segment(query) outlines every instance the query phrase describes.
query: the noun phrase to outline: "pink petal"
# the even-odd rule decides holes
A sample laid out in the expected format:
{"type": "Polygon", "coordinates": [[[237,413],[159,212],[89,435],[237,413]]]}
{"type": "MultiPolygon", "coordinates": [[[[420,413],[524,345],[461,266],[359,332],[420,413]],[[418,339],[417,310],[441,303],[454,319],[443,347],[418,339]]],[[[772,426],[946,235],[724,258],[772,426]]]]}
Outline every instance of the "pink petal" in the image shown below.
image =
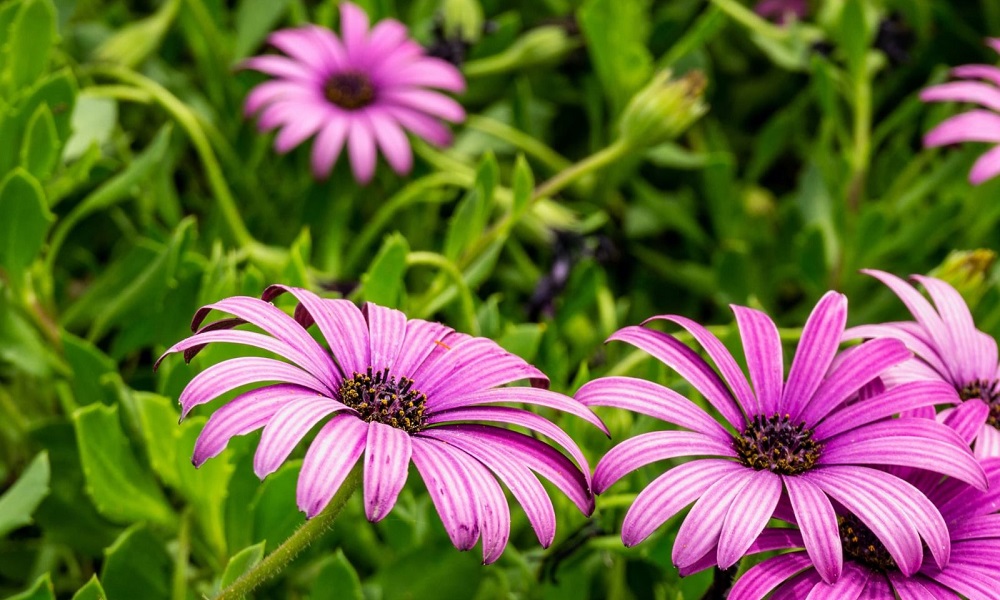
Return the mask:
{"type": "Polygon", "coordinates": [[[465,452],[454,451],[453,456],[464,464],[476,490],[475,501],[479,502],[480,528],[482,540],[483,564],[491,564],[499,558],[506,546],[510,536],[510,509],[503,491],[496,480],[483,464],[465,452]]]}
{"type": "Polygon", "coordinates": [[[288,58],[275,55],[264,55],[247,59],[241,63],[241,68],[255,70],[273,76],[297,81],[318,86],[321,82],[321,76],[306,65],[288,58]]]}
{"type": "Polygon", "coordinates": [[[500,403],[519,403],[549,408],[572,414],[585,420],[608,435],[608,430],[601,420],[583,404],[576,400],[558,393],[543,389],[522,387],[506,387],[504,388],[495,388],[453,396],[434,404],[433,410],[429,412],[428,416],[447,410],[500,403]]]}
{"type": "Polygon", "coordinates": [[[375,371],[380,371],[384,368],[393,366],[404,339],[407,321],[405,314],[398,310],[383,307],[367,301],[362,311],[368,322],[370,345],[370,364],[375,371]]]}
{"type": "Polygon", "coordinates": [[[376,422],[371,422],[368,429],[364,475],[364,499],[367,518],[374,523],[382,520],[392,509],[400,492],[405,484],[411,455],[411,436],[403,430],[376,422]]]}
{"type": "Polygon", "coordinates": [[[369,183],[373,176],[377,159],[374,133],[367,118],[358,112],[351,120],[348,135],[348,151],[355,179],[358,183],[365,184],[369,183]]]}
{"type": "Polygon", "coordinates": [[[369,19],[366,13],[355,4],[348,2],[340,2],[341,32],[348,57],[352,62],[362,60],[367,41],[369,29],[369,19]]]}
{"type": "Polygon", "coordinates": [[[398,123],[419,137],[437,146],[449,146],[452,141],[452,135],[449,129],[439,121],[427,115],[408,108],[396,106],[379,107],[395,119],[398,123]]]}
{"type": "Polygon", "coordinates": [[[797,420],[805,404],[810,400],[820,384],[837,352],[846,321],[847,307],[846,297],[836,292],[828,292],[818,302],[806,322],[789,373],[783,392],[780,412],[792,414],[793,420],[797,420]]]}
{"type": "Polygon", "coordinates": [[[1000,457],[1000,431],[989,425],[984,425],[979,434],[976,440],[975,447],[975,456],[979,459],[994,457],[1000,457]]]}
{"type": "Polygon", "coordinates": [[[283,384],[279,384],[252,390],[238,396],[215,411],[204,425],[195,443],[192,462],[197,467],[223,451],[232,437],[249,433],[266,425],[277,411],[288,403],[305,398],[316,398],[316,392],[299,386],[283,384]]]}
{"type": "Polygon", "coordinates": [[[319,103],[322,99],[317,86],[311,82],[307,84],[298,81],[276,80],[270,80],[262,83],[253,88],[248,95],[244,105],[244,114],[248,116],[253,115],[266,105],[279,101],[319,103]]]}
{"type": "Polygon", "coordinates": [[[331,118],[332,111],[324,108],[323,110],[306,108],[300,110],[296,118],[287,122],[275,138],[274,147],[279,154],[287,153],[320,130],[331,118]]]}
{"type": "Polygon", "coordinates": [[[436,349],[442,349],[440,345],[449,333],[454,332],[451,328],[441,324],[418,319],[409,319],[406,324],[406,329],[403,342],[392,369],[398,376],[412,377],[427,357],[436,349]]]}
{"type": "Polygon", "coordinates": [[[972,78],[983,79],[994,83],[1000,86],[1000,69],[993,65],[977,64],[969,64],[960,66],[953,68],[951,72],[953,76],[964,78],[972,78]]]}
{"type": "Polygon", "coordinates": [[[452,122],[462,122],[465,118],[465,112],[463,107],[455,100],[443,94],[425,89],[400,88],[398,89],[390,89],[380,94],[379,100],[405,107],[452,122]]]}
{"type": "Polygon", "coordinates": [[[480,534],[480,521],[477,482],[469,472],[464,463],[455,456],[460,451],[433,439],[427,439],[419,436],[412,439],[412,460],[425,483],[430,496],[449,536],[454,546],[460,550],[468,550],[475,546],[480,534]]]}
{"type": "Polygon", "coordinates": [[[982,142],[1000,142],[1000,115],[984,110],[973,110],[948,118],[925,135],[924,140],[925,147],[934,147],[963,142],[975,141],[982,142]]]}
{"type": "Polygon", "coordinates": [[[349,121],[342,116],[331,118],[319,131],[313,145],[311,159],[311,166],[314,177],[321,180],[328,177],[341,152],[347,136],[349,121]]]}
{"type": "Polygon", "coordinates": [[[970,182],[974,185],[978,185],[1000,174],[1000,145],[986,152],[975,162],[969,176],[970,182]]]}
{"type": "Polygon", "coordinates": [[[602,493],[624,476],[644,466],[660,460],[690,456],[719,456],[733,458],[737,457],[732,441],[720,441],[698,433],[682,431],[656,431],[637,435],[622,442],[607,452],[595,468],[593,484],[596,493],[602,493]]]}
{"type": "Polygon", "coordinates": [[[720,568],[726,569],[739,561],[768,523],[782,494],[783,487],[781,477],[767,470],[753,472],[748,484],[744,489],[747,493],[736,497],[725,516],[718,543],[717,557],[720,568]]]}
{"type": "Polygon", "coordinates": [[[673,390],[649,381],[627,377],[605,377],[590,381],[582,386],[574,396],[577,401],[589,407],[600,406],[609,406],[628,410],[653,417],[723,441],[733,438],[719,423],[696,404],[673,390]]]}
{"type": "Polygon", "coordinates": [[[254,459],[254,472],[261,479],[276,471],[310,430],[318,423],[329,415],[337,412],[351,410],[346,406],[338,401],[317,396],[298,399],[287,404],[277,411],[264,429],[254,459]]]}
{"type": "Polygon", "coordinates": [[[255,357],[244,357],[227,360],[212,366],[195,376],[180,394],[179,402],[182,407],[182,418],[186,416],[194,407],[208,402],[227,392],[248,384],[272,381],[295,384],[314,390],[320,395],[327,391],[326,386],[309,373],[290,364],[272,359],[255,357]]]}
{"type": "Polygon", "coordinates": [[[626,514],[623,522],[621,535],[623,544],[628,547],[634,546],[645,539],[664,523],[702,495],[709,488],[725,478],[736,473],[747,473],[747,468],[732,461],[719,459],[703,459],[684,463],[665,472],[644,488],[638,495],[626,514]]]}
{"type": "Polygon", "coordinates": [[[946,282],[936,278],[914,275],[913,279],[921,283],[931,297],[943,322],[948,326],[948,330],[957,353],[953,358],[958,367],[957,376],[966,381],[989,376],[996,365],[995,359],[984,365],[978,362],[977,350],[979,346],[980,333],[976,328],[972,315],[961,294],[946,282]],[[983,369],[978,371],[977,366],[983,369]]]}
{"type": "Polygon", "coordinates": [[[442,89],[454,92],[460,93],[465,91],[466,83],[460,71],[451,64],[443,60],[430,57],[423,57],[394,71],[388,79],[393,85],[401,87],[428,87],[442,89]]]}
{"type": "MultiPolygon", "coordinates": [[[[751,379],[759,406],[759,412],[752,413],[770,416],[779,412],[784,373],[782,345],[777,328],[772,320],[765,314],[759,311],[731,304],[737,322],[751,379]]],[[[745,407],[749,414],[754,407],[745,407]]]]}
{"type": "MultiPolygon", "coordinates": [[[[726,516],[741,494],[751,493],[755,486],[750,485],[754,478],[755,471],[745,468],[723,476],[705,491],[695,503],[679,528],[672,552],[672,562],[680,568],[688,566],[715,547],[719,540],[726,516]]],[[[773,478],[778,476],[769,473],[773,478]]]]}
{"type": "Polygon", "coordinates": [[[318,74],[326,74],[331,67],[326,48],[319,43],[315,34],[316,30],[322,31],[327,35],[333,36],[329,31],[313,26],[279,30],[270,34],[267,41],[270,44],[301,63],[308,66],[312,71],[318,74]]]}
{"type": "Polygon", "coordinates": [[[911,322],[893,322],[888,323],[864,325],[846,329],[841,341],[858,340],[869,338],[874,339],[886,337],[901,341],[912,351],[941,375],[931,379],[950,378],[950,373],[933,341],[927,337],[927,333],[921,325],[911,322]]]}
{"type": "Polygon", "coordinates": [[[840,578],[843,567],[843,553],[837,518],[830,500],[820,489],[804,478],[795,476],[781,476],[793,508],[798,526],[801,532],[806,550],[824,581],[833,584],[840,578]]]}
{"type": "Polygon", "coordinates": [[[901,384],[888,391],[873,397],[867,402],[860,402],[846,406],[831,414],[814,429],[815,440],[823,440],[899,413],[926,406],[933,406],[939,404],[953,404],[958,401],[958,397],[951,385],[941,381],[919,381],[901,384]]]}
{"type": "Polygon", "coordinates": [[[978,103],[984,107],[1000,112],[1000,89],[994,86],[978,82],[968,81],[955,81],[929,87],[922,90],[919,95],[923,102],[947,101],[978,103]]]}
{"type": "Polygon", "coordinates": [[[352,414],[340,413],[332,418],[317,434],[306,453],[297,484],[297,505],[310,519],[323,510],[334,496],[357,462],[365,448],[369,426],[352,414]]]}
{"type": "Polygon", "coordinates": [[[322,57],[325,62],[324,66],[317,71],[325,76],[333,72],[349,69],[346,50],[338,37],[331,31],[324,27],[312,25],[302,28],[311,35],[315,47],[322,53],[322,57]]]}
{"type": "Polygon", "coordinates": [[[368,66],[373,67],[382,58],[390,54],[403,43],[409,40],[408,32],[405,25],[393,19],[384,19],[376,24],[367,40],[366,56],[368,57],[368,66]]]}
{"type": "Polygon", "coordinates": [[[413,156],[409,141],[399,124],[384,111],[376,110],[369,110],[368,116],[378,145],[390,166],[397,174],[404,175],[409,173],[413,165],[413,156]]]}
{"type": "Polygon", "coordinates": [[[542,372],[519,357],[506,351],[495,342],[485,338],[467,338],[452,346],[432,365],[420,372],[418,384],[421,390],[429,396],[429,409],[442,410],[455,405],[452,397],[464,396],[508,383],[529,379],[535,385],[548,385],[548,379],[542,372]]]}
{"type": "Polygon", "coordinates": [[[777,587],[801,571],[811,566],[809,557],[803,553],[794,553],[775,556],[753,567],[737,580],[730,592],[728,600],[758,600],[764,598],[777,587]]]}

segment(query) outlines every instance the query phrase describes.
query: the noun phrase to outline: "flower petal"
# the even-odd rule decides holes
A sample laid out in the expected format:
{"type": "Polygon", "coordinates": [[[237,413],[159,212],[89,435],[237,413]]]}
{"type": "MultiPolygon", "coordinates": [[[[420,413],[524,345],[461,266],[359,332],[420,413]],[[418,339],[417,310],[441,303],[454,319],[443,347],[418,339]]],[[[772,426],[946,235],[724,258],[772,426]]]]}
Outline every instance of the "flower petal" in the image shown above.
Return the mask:
{"type": "Polygon", "coordinates": [[[623,544],[627,547],[634,546],[645,539],[664,523],[702,495],[710,487],[729,475],[739,472],[746,472],[746,468],[732,461],[719,459],[701,459],[682,464],[669,470],[654,480],[638,494],[635,501],[627,512],[623,521],[621,535],[623,544]]]}
{"type": "MultiPolygon", "coordinates": [[[[875,574],[869,569],[848,563],[843,570],[843,577],[834,582],[823,582],[816,584],[805,598],[809,600],[857,600],[865,590],[870,578],[883,576],[875,574]]],[[[882,599],[890,600],[895,598],[890,591],[888,595],[879,595],[865,596],[873,600],[882,599]]]]}
{"type": "Polygon", "coordinates": [[[987,110],[976,109],[956,115],[945,120],[934,128],[924,136],[924,147],[934,147],[964,142],[1000,142],[1000,116],[987,110]]]}
{"type": "Polygon", "coordinates": [[[318,86],[321,82],[321,77],[306,65],[282,56],[272,55],[264,55],[247,59],[241,63],[240,68],[255,70],[272,76],[318,86]]]}
{"type": "Polygon", "coordinates": [[[465,464],[476,490],[474,500],[478,501],[480,520],[479,524],[482,541],[483,563],[487,565],[496,561],[505,549],[510,536],[511,523],[509,506],[502,490],[496,480],[483,464],[470,455],[460,451],[454,451],[453,456],[465,464]]]}
{"type": "Polygon", "coordinates": [[[737,496],[732,503],[727,513],[719,536],[717,556],[719,567],[725,570],[738,562],[763,530],[772,516],[775,508],[782,494],[782,477],[765,470],[752,472],[749,482],[744,489],[745,493],[737,496]]]}
{"type": "Polygon", "coordinates": [[[820,299],[807,320],[789,372],[788,378],[782,394],[781,411],[792,415],[793,419],[797,421],[805,404],[808,403],[819,386],[837,352],[846,321],[847,307],[846,297],[836,292],[828,292],[820,299]]]}
{"type": "Polygon", "coordinates": [[[365,302],[362,312],[368,322],[370,351],[370,358],[369,363],[375,371],[393,367],[404,340],[407,321],[405,314],[398,310],[383,307],[370,302],[365,302]]]}
{"type": "Polygon", "coordinates": [[[342,39],[350,62],[363,61],[367,44],[367,39],[369,31],[369,19],[364,10],[351,2],[340,2],[340,18],[342,39]]]}
{"type": "Polygon", "coordinates": [[[969,177],[970,182],[974,185],[979,185],[990,179],[996,177],[1000,172],[1000,147],[995,147],[982,155],[974,164],[970,172],[969,177]]]}
{"type": "Polygon", "coordinates": [[[412,460],[425,483],[430,496],[449,536],[454,546],[460,550],[468,550],[474,547],[480,535],[480,520],[478,494],[474,480],[463,462],[455,456],[460,450],[450,449],[448,445],[433,439],[427,439],[419,436],[412,438],[412,460]]]}
{"type": "Polygon", "coordinates": [[[728,596],[729,600],[759,600],[766,597],[772,591],[791,577],[811,566],[810,558],[804,553],[793,553],[775,556],[751,568],[736,581],[728,596]]]}
{"type": "Polygon", "coordinates": [[[402,106],[451,122],[462,122],[465,118],[465,110],[459,103],[450,97],[443,94],[425,89],[407,88],[387,89],[378,99],[398,106],[402,106]]]}
{"type": "MultiPolygon", "coordinates": [[[[759,311],[735,305],[730,305],[736,318],[750,375],[759,405],[759,411],[753,414],[771,415],[780,413],[780,401],[782,396],[783,374],[783,351],[778,331],[773,321],[765,314],[759,311]]],[[[752,407],[745,407],[749,413],[752,407]]]]}
{"type": "Polygon", "coordinates": [[[370,182],[374,174],[377,157],[374,133],[367,117],[359,113],[352,118],[349,124],[348,139],[348,151],[355,179],[358,183],[365,184],[370,182]]]}
{"type": "Polygon", "coordinates": [[[534,385],[543,385],[547,387],[548,379],[542,372],[519,357],[505,350],[492,340],[486,338],[470,337],[452,346],[433,364],[420,372],[419,389],[428,395],[429,401],[433,398],[433,403],[428,408],[439,410],[455,406],[452,397],[460,394],[464,396],[515,381],[530,379],[534,385]]]}
{"type": "Polygon", "coordinates": [[[745,468],[725,475],[705,490],[701,496],[695,503],[679,528],[672,552],[672,562],[679,568],[683,568],[695,562],[718,544],[726,516],[740,495],[745,493],[752,494],[756,487],[749,484],[754,481],[755,471],[745,468]]]}
{"type": "Polygon", "coordinates": [[[261,479],[278,469],[308,432],[318,423],[330,414],[343,411],[353,411],[340,402],[322,397],[314,396],[299,399],[287,404],[277,411],[264,429],[254,457],[254,472],[261,479]]]}
{"type": "Polygon", "coordinates": [[[399,124],[419,137],[432,144],[441,147],[450,145],[452,141],[452,135],[449,128],[436,119],[432,117],[409,108],[389,105],[379,108],[396,120],[399,124]]]}
{"type": "Polygon", "coordinates": [[[980,339],[980,333],[976,328],[972,315],[962,296],[950,285],[939,279],[913,274],[913,279],[921,283],[931,297],[943,322],[947,325],[956,353],[952,358],[957,368],[957,376],[964,381],[989,377],[996,367],[996,363],[982,365],[983,370],[978,372],[977,351],[980,339]]]}
{"type": "Polygon", "coordinates": [[[843,570],[843,553],[837,518],[830,500],[819,488],[806,479],[798,476],[783,476],[782,478],[794,511],[796,520],[802,535],[806,550],[824,581],[830,584],[837,582],[843,570]]]}
{"type": "Polygon", "coordinates": [[[724,442],[699,433],[682,431],[655,431],[637,435],[622,442],[607,452],[595,468],[593,483],[595,493],[602,493],[624,476],[644,466],[657,461],[686,456],[708,456],[737,457],[732,441],[724,442]]]}
{"type": "Polygon", "coordinates": [[[279,409],[291,402],[305,398],[316,399],[316,391],[295,385],[279,384],[255,389],[244,393],[225,404],[211,415],[199,434],[194,447],[192,462],[196,468],[223,451],[232,437],[245,434],[265,426],[279,409]]]}
{"type": "Polygon", "coordinates": [[[349,120],[340,114],[330,118],[317,134],[312,148],[311,165],[313,175],[318,179],[325,179],[330,173],[341,153],[346,140],[349,127],[349,120]]]}
{"type": "Polygon", "coordinates": [[[869,338],[875,339],[886,337],[896,339],[904,343],[909,349],[926,362],[944,378],[949,378],[949,372],[933,341],[929,338],[923,327],[917,323],[909,322],[891,322],[888,323],[865,325],[850,328],[846,330],[841,340],[845,341],[869,338]]]}
{"type": "Polygon", "coordinates": [[[248,95],[244,105],[244,115],[250,116],[256,113],[263,107],[279,100],[292,102],[299,101],[314,103],[321,101],[321,96],[316,85],[312,83],[304,83],[300,81],[291,81],[279,79],[264,82],[254,87],[248,95]]]}
{"type": "Polygon", "coordinates": [[[609,406],[628,410],[653,417],[720,440],[732,440],[731,436],[719,423],[696,404],[673,390],[652,382],[641,379],[626,377],[606,377],[586,382],[573,397],[585,406],[609,406]]]}
{"type": "Polygon", "coordinates": [[[488,389],[461,395],[456,395],[435,403],[432,410],[428,410],[428,416],[439,412],[456,408],[468,407],[499,403],[519,403],[554,409],[574,415],[583,419],[608,435],[608,430],[602,421],[582,403],[574,399],[552,391],[538,388],[516,387],[505,387],[488,389]]]}
{"type": "Polygon", "coordinates": [[[394,71],[391,80],[393,84],[402,87],[431,87],[460,93],[465,91],[466,83],[460,71],[451,64],[441,59],[430,57],[423,57],[411,63],[394,71]]]}
{"type": "Polygon", "coordinates": [[[988,80],[1000,86],[1000,69],[993,65],[979,64],[971,64],[954,67],[951,71],[952,75],[963,78],[972,78],[988,80]]]}
{"type": "Polygon", "coordinates": [[[179,401],[182,408],[182,420],[196,406],[206,403],[227,392],[248,384],[272,381],[299,385],[316,391],[318,396],[327,392],[326,386],[309,373],[299,368],[284,362],[272,359],[255,357],[242,357],[225,361],[211,366],[194,377],[180,394],[179,401]]]}
{"type": "Polygon", "coordinates": [[[444,350],[440,345],[447,336],[454,331],[451,328],[441,324],[420,319],[409,319],[406,324],[404,339],[392,369],[399,376],[405,376],[413,378],[419,368],[425,360],[435,349],[444,350]]]}
{"type": "Polygon", "coordinates": [[[1000,431],[986,424],[980,431],[975,443],[975,456],[979,459],[994,457],[1000,457],[1000,431]]]}
{"type": "Polygon", "coordinates": [[[315,27],[303,27],[278,30],[270,34],[267,39],[268,43],[297,61],[305,65],[319,75],[328,72],[330,66],[325,47],[319,44],[312,30],[321,28],[315,27]]]}
{"type": "Polygon", "coordinates": [[[984,107],[1000,112],[1000,90],[995,86],[973,81],[954,81],[932,86],[920,91],[919,98],[925,102],[938,102],[947,101],[969,103],[977,103],[984,107]]]}
{"type": "Polygon", "coordinates": [[[741,431],[747,422],[730,392],[716,372],[695,352],[675,338],[664,333],[637,326],[629,326],[616,331],[607,341],[616,340],[623,341],[643,350],[675,370],[708,400],[734,428],[741,431]]]}
{"type": "Polygon", "coordinates": [[[307,450],[297,484],[297,505],[311,519],[325,508],[354,467],[365,448],[369,426],[352,414],[339,413],[321,428],[307,450]]]}
{"type": "Polygon", "coordinates": [[[392,509],[400,492],[405,484],[411,455],[411,438],[407,432],[378,422],[370,422],[368,428],[364,474],[364,499],[367,518],[372,522],[377,522],[383,519],[392,509]]]}
{"type": "Polygon", "coordinates": [[[954,404],[959,398],[951,385],[942,381],[915,381],[901,384],[870,399],[845,406],[825,418],[814,430],[815,439],[824,440],[844,432],[854,430],[864,425],[890,417],[896,414],[927,406],[934,406],[940,404],[954,404]]]}
{"type": "Polygon", "coordinates": [[[399,124],[386,111],[370,110],[368,116],[377,143],[388,163],[397,174],[404,175],[411,171],[413,164],[413,155],[409,141],[399,124]]]}
{"type": "Polygon", "coordinates": [[[832,411],[839,407],[862,387],[890,368],[912,357],[911,353],[901,341],[887,338],[870,341],[853,348],[851,353],[826,377],[811,398],[803,401],[801,410],[796,418],[811,424],[818,423],[832,411]]]}

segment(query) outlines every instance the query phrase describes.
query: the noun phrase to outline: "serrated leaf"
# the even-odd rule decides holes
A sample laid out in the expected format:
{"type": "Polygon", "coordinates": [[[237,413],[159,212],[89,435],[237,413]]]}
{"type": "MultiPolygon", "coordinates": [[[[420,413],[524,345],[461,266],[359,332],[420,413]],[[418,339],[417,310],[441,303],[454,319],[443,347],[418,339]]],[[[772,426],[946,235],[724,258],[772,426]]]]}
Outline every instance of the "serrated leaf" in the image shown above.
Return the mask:
{"type": "Polygon", "coordinates": [[[611,107],[613,115],[618,115],[636,91],[644,85],[652,73],[652,57],[645,45],[650,29],[649,0],[587,0],[578,11],[578,21],[587,41],[587,49],[594,64],[594,68],[611,107]]]}
{"type": "Polygon", "coordinates": [[[83,469],[87,484],[85,489],[100,513],[110,521],[124,524],[147,520],[161,524],[173,524],[175,517],[168,502],[148,471],[139,463],[119,423],[117,406],[106,407],[97,403],[74,411],[73,418],[83,469]]]}
{"type": "Polygon", "coordinates": [[[32,516],[36,508],[49,492],[50,467],[47,453],[43,452],[36,456],[14,484],[0,498],[0,538],[17,528],[32,523],[32,516]]]}
{"type": "Polygon", "coordinates": [[[374,258],[368,271],[362,278],[363,289],[361,294],[365,300],[388,307],[397,307],[405,287],[403,278],[407,269],[406,260],[409,250],[409,245],[405,237],[397,232],[386,237],[379,251],[374,258]]]}
{"type": "Polygon", "coordinates": [[[233,556],[229,561],[222,576],[220,586],[223,590],[261,561],[264,555],[264,542],[259,543],[245,548],[233,556]]]}
{"type": "Polygon", "coordinates": [[[47,207],[42,188],[34,177],[22,168],[15,168],[0,184],[0,267],[12,273],[19,273],[33,261],[42,248],[49,225],[53,218],[47,207]]]}
{"type": "Polygon", "coordinates": [[[55,28],[55,10],[50,0],[24,0],[11,24],[4,57],[3,79],[9,89],[14,90],[29,86],[40,78],[46,68],[56,35],[55,28]]]}
{"type": "Polygon", "coordinates": [[[311,589],[310,600],[362,600],[363,596],[360,578],[354,568],[344,554],[342,550],[338,548],[335,554],[320,561],[317,574],[311,589]]]}
{"type": "Polygon", "coordinates": [[[46,104],[40,104],[29,121],[21,150],[20,164],[38,180],[46,180],[56,165],[59,155],[59,140],[51,110],[46,104]]]}
{"type": "Polygon", "coordinates": [[[93,575],[90,580],[75,593],[71,600],[108,600],[108,597],[97,576],[93,575]]]}
{"type": "Polygon", "coordinates": [[[49,573],[45,573],[37,579],[33,585],[27,590],[18,594],[8,597],[7,600],[56,600],[49,573]]]}
{"type": "Polygon", "coordinates": [[[138,523],[126,530],[105,552],[105,558],[100,577],[109,600],[131,600],[141,598],[145,600],[167,600],[170,596],[170,576],[172,564],[171,558],[166,552],[163,542],[151,533],[145,524],[138,523]]]}

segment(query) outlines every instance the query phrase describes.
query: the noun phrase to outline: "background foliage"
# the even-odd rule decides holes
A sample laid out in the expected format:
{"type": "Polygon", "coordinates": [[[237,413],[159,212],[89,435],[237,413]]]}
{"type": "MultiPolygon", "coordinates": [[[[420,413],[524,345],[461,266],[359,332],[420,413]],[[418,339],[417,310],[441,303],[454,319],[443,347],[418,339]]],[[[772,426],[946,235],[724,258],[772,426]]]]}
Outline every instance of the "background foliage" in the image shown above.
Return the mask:
{"type": "MultiPolygon", "coordinates": [[[[1000,34],[1000,5],[990,0],[956,3],[927,0],[833,0],[812,3],[807,21],[780,27],[759,18],[737,0],[361,1],[372,17],[399,17],[422,43],[463,56],[470,89],[459,98],[470,114],[453,147],[443,152],[418,144],[415,173],[403,179],[381,166],[371,186],[356,186],[343,159],[326,183],[309,178],[307,146],[280,157],[242,115],[242,99],[261,76],[235,68],[241,59],[262,51],[269,30],[307,22],[335,26],[335,3],[298,0],[5,0],[0,7],[0,487],[0,592],[22,598],[197,599],[235,578],[304,521],[294,501],[295,460],[260,484],[251,471],[254,436],[234,441],[227,452],[195,471],[188,461],[204,415],[177,425],[176,395],[197,370],[237,351],[210,347],[188,368],[175,359],[153,374],[154,357],[184,335],[195,307],[232,294],[254,295],[278,281],[402,308],[411,316],[436,319],[491,338],[545,370],[558,390],[570,392],[589,376],[626,373],[676,383],[665,369],[620,345],[602,346],[610,332],[654,314],[676,312],[710,323],[731,343],[729,302],[762,307],[778,320],[790,341],[820,293],[835,287],[851,298],[852,324],[905,316],[896,300],[856,270],[869,266],[898,273],[935,272],[967,294],[981,329],[1000,334],[1000,288],[990,252],[950,255],[954,250],[1000,249],[1000,181],[972,188],[965,177],[980,147],[922,151],[919,137],[957,107],[921,105],[915,91],[946,76],[947,65],[996,61],[981,39],[1000,34]],[[679,140],[632,153],[548,200],[531,201],[533,187],[612,143],[628,100],[662,69],[705,73],[710,111],[679,140]]],[[[522,513],[515,509],[513,542],[500,562],[489,568],[451,547],[424,491],[413,481],[388,519],[370,526],[356,497],[332,532],[259,596],[278,598],[698,598],[710,583],[711,573],[680,580],[668,557],[676,522],[636,548],[623,549],[616,529],[636,490],[657,472],[646,468],[602,496],[589,522],[556,492],[559,531],[552,549],[539,549],[522,513]]],[[[594,461],[612,443],[570,417],[561,422],[594,461]]],[[[645,419],[603,412],[616,440],[652,427],[645,419]]]]}

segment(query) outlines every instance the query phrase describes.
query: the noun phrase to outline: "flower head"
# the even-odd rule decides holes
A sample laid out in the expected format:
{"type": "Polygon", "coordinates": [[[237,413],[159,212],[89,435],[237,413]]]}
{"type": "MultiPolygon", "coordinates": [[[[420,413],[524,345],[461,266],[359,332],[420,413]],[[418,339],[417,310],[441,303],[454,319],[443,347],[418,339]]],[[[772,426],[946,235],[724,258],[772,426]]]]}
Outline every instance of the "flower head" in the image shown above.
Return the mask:
{"type": "Polygon", "coordinates": [[[277,31],[269,37],[269,43],[288,56],[270,55],[254,57],[244,62],[245,67],[276,77],[255,87],[246,99],[245,111],[247,115],[259,114],[258,128],[265,131],[280,128],[274,147],[283,154],[315,135],[311,160],[314,177],[326,178],[346,144],[355,179],[366,184],[373,177],[378,147],[396,173],[407,174],[412,166],[412,151],[404,129],[438,146],[450,143],[451,133],[441,121],[461,122],[465,111],[455,100],[430,88],[461,92],[466,84],[457,68],[443,60],[426,56],[421,46],[409,38],[405,25],[393,19],[383,20],[369,30],[368,16],[356,5],[344,1],[340,5],[342,37],[318,25],[277,31]]]}
{"type": "MultiPolygon", "coordinates": [[[[949,384],[962,402],[955,410],[962,418],[976,423],[978,432],[975,443],[976,456],[1000,456],[1000,368],[998,364],[998,347],[995,339],[977,329],[970,311],[962,297],[952,286],[939,279],[917,275],[911,277],[923,285],[933,301],[933,305],[910,284],[891,274],[875,270],[863,270],[867,274],[876,278],[889,287],[903,302],[915,319],[911,321],[858,326],[845,331],[845,339],[894,339],[902,341],[916,356],[886,373],[882,378],[887,386],[916,381],[941,381],[949,384]]],[[[948,418],[950,409],[941,413],[941,418],[948,418]]]]}
{"type": "MultiPolygon", "coordinates": [[[[951,73],[960,80],[929,87],[921,91],[920,98],[926,102],[966,102],[978,104],[984,108],[971,110],[949,118],[927,133],[924,139],[925,147],[935,147],[967,141],[1000,143],[1000,68],[983,64],[970,64],[954,68],[951,73]]],[[[969,175],[970,183],[977,185],[1000,174],[1000,145],[985,152],[976,162],[969,175]]],[[[988,39],[987,44],[1000,53],[1000,39],[988,39]]]]}
{"type": "Polygon", "coordinates": [[[522,505],[542,545],[551,544],[555,531],[554,506],[534,473],[540,474],[560,489],[587,515],[594,509],[588,465],[580,449],[559,426],[533,412],[497,404],[524,403],[572,413],[605,430],[598,417],[574,400],[543,388],[549,383],[544,374],[490,340],[461,334],[443,325],[406,317],[402,312],[369,303],[362,310],[347,300],[322,299],[307,290],[271,285],[261,298],[230,297],[199,309],[192,322],[194,335],[174,345],[163,355],[181,351],[188,361],[208,343],[224,342],[254,346],[284,358],[242,357],[221,362],[196,375],[179,396],[184,417],[195,407],[246,385],[269,383],[244,392],[218,409],[208,420],[195,445],[193,461],[196,467],[221,452],[232,437],[264,428],[254,459],[254,470],[261,479],[276,470],[315,426],[323,424],[306,452],[297,487],[297,505],[310,518],[322,511],[364,453],[364,500],[367,517],[374,522],[388,515],[405,483],[411,459],[423,479],[454,546],[467,551],[482,537],[484,562],[496,561],[506,546],[511,518],[499,478],[522,505]],[[288,291],[299,300],[293,318],[268,301],[288,291]],[[555,446],[516,431],[478,421],[520,426],[551,438],[555,446]],[[235,316],[201,325],[211,310],[225,311],[235,316]],[[307,330],[314,323],[327,342],[329,351],[314,340],[307,330]],[[537,387],[498,387],[527,378],[537,387]],[[233,328],[243,323],[258,327],[263,333],[233,328]]]}
{"type": "Polygon", "coordinates": [[[799,524],[808,554],[825,580],[836,581],[841,574],[843,552],[834,502],[872,530],[904,573],[914,573],[922,563],[922,538],[941,565],[948,561],[947,529],[939,513],[916,488],[895,476],[871,467],[887,465],[918,466],[984,487],[982,469],[956,432],[930,419],[891,416],[906,410],[949,401],[953,392],[942,382],[916,382],[885,392],[867,384],[911,356],[902,343],[891,339],[855,347],[835,360],[846,319],[847,305],[843,295],[831,292],[821,299],[807,321],[787,378],[783,377],[782,344],[775,324],[762,312],[733,305],[750,376],[749,382],[721,341],[703,327],[681,316],[655,316],[683,327],[713,360],[714,366],[673,336],[640,326],[621,329],[609,339],[628,342],[672,367],[722,415],[722,424],[689,399],[672,390],[644,380],[621,377],[600,378],[583,386],[575,396],[587,406],[614,406],[645,414],[685,429],[644,433],[617,445],[602,458],[594,473],[594,491],[600,493],[628,473],[658,460],[704,456],[669,469],[640,492],[624,518],[622,540],[629,547],[641,541],[691,502],[695,503],[677,533],[672,559],[683,570],[707,558],[724,569],[738,562],[771,519],[787,514],[799,524]],[[848,402],[860,393],[877,396],[865,406],[848,402]],[[791,506],[779,503],[785,495],[791,506]]]}
{"type": "Polygon", "coordinates": [[[762,17],[771,20],[780,24],[785,24],[793,20],[802,20],[807,16],[809,8],[806,0],[760,0],[754,6],[753,11],[762,17]]]}

